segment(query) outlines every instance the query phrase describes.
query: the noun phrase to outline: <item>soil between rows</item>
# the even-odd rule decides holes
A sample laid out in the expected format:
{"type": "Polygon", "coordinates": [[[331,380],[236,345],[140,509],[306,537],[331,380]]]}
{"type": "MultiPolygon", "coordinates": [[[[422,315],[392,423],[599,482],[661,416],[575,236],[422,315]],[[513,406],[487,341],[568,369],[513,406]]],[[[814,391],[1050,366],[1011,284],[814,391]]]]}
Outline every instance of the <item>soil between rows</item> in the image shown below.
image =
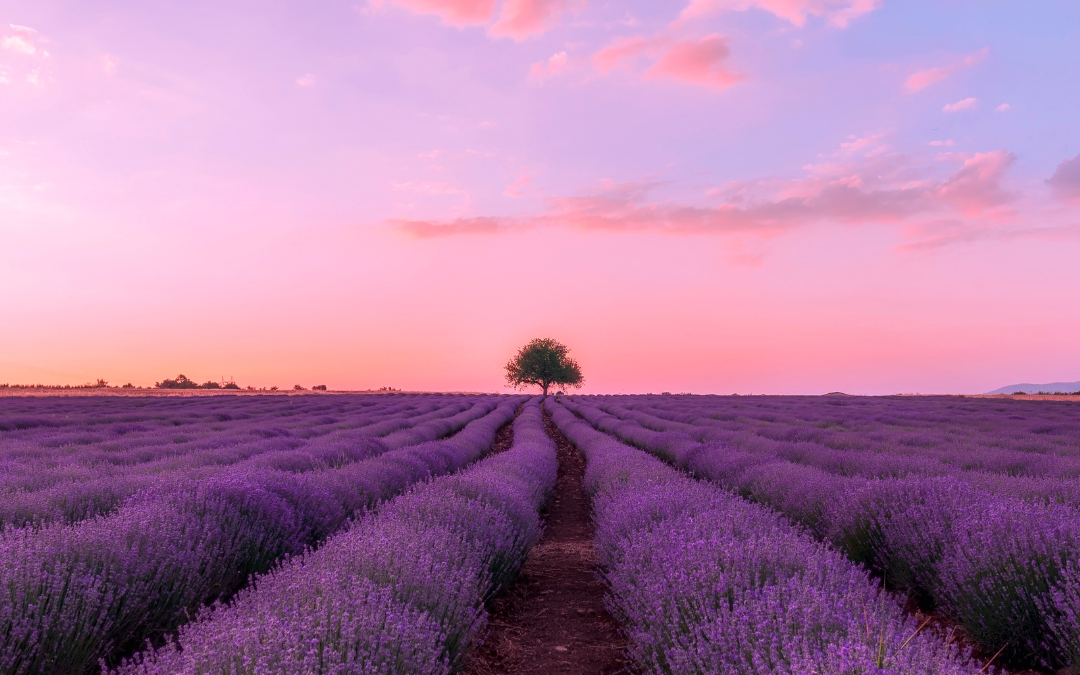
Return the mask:
{"type": "Polygon", "coordinates": [[[489,625],[483,636],[483,643],[473,653],[464,670],[465,675],[544,675],[555,673],[570,675],[609,675],[629,672],[629,663],[623,655],[627,642],[619,635],[617,624],[604,607],[605,588],[598,575],[598,559],[592,541],[593,532],[589,501],[581,485],[586,462],[556,428],[545,411],[545,427],[558,447],[559,473],[555,491],[548,506],[544,533],[539,543],[531,550],[514,587],[491,602],[489,625]]]}

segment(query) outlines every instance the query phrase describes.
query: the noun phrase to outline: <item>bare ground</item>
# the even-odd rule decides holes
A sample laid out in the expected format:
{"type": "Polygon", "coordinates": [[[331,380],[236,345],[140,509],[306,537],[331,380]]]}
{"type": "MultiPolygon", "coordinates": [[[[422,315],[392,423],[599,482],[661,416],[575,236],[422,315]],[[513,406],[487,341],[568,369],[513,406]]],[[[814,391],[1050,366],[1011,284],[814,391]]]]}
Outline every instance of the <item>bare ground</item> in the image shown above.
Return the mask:
{"type": "Polygon", "coordinates": [[[582,487],[585,462],[545,415],[545,426],[558,447],[559,471],[557,486],[547,510],[544,535],[529,554],[517,583],[510,591],[492,601],[490,622],[482,643],[472,655],[464,671],[468,675],[512,674],[517,675],[610,675],[630,672],[629,663],[623,655],[627,644],[619,634],[617,624],[604,607],[605,588],[599,577],[598,561],[592,538],[589,501],[582,487]]]}

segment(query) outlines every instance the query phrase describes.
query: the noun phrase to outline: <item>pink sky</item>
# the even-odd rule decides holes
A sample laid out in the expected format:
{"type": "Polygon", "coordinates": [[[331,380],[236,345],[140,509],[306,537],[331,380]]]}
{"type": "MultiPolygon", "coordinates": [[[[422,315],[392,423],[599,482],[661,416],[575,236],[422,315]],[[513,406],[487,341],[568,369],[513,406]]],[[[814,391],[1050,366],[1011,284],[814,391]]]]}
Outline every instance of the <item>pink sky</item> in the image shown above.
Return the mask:
{"type": "Polygon", "coordinates": [[[813,393],[982,392],[1008,383],[1080,380],[1080,91],[1080,7],[1070,3],[981,3],[974,0],[699,0],[605,3],[588,0],[362,0],[352,3],[156,2],[0,2],[0,382],[152,382],[181,372],[199,381],[233,376],[240,384],[505,391],[501,368],[523,342],[544,335],[567,343],[584,368],[587,392],[813,393]]]}

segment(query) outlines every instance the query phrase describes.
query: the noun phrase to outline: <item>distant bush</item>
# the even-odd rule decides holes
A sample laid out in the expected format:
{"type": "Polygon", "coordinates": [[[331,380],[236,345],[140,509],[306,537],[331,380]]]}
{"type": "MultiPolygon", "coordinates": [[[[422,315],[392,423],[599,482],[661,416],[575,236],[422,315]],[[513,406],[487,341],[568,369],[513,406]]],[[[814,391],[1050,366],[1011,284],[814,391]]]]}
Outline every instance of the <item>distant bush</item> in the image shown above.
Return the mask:
{"type": "Polygon", "coordinates": [[[317,391],[327,391],[327,386],[325,385],[316,385],[312,387],[312,390],[317,391]]]}
{"type": "Polygon", "coordinates": [[[180,373],[175,379],[166,379],[160,382],[155,383],[155,388],[166,389],[240,389],[240,387],[233,382],[223,384],[209,380],[201,385],[180,373]]]}
{"type": "Polygon", "coordinates": [[[180,374],[174,379],[165,379],[160,382],[155,382],[154,387],[164,389],[194,389],[199,387],[199,385],[182,374],[180,374]]]}
{"type": "Polygon", "coordinates": [[[134,386],[131,382],[124,384],[121,388],[125,389],[129,389],[134,388],[134,386]]]}
{"type": "Polygon", "coordinates": [[[293,388],[294,391],[302,391],[306,389],[302,386],[298,384],[295,384],[293,388]]]}

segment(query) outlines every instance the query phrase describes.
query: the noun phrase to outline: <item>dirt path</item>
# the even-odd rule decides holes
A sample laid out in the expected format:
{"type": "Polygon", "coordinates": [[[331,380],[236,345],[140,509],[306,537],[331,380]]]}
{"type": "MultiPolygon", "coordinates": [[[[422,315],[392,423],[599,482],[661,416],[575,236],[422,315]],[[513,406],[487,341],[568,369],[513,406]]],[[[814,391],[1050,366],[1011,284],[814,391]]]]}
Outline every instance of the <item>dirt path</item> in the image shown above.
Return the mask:
{"type": "MultiPolygon", "coordinates": [[[[508,450],[512,447],[513,439],[513,420],[502,426],[496,433],[494,437],[491,449],[489,454],[494,455],[508,450]]],[[[523,406],[519,406],[515,413],[515,419],[520,413],[523,406]]]]}
{"type": "Polygon", "coordinates": [[[549,416],[545,415],[545,426],[558,446],[559,470],[558,482],[547,513],[544,535],[530,553],[514,588],[492,602],[490,624],[484,636],[484,643],[474,654],[464,670],[466,675],[510,674],[515,675],[608,675],[628,672],[628,663],[622,655],[626,642],[618,635],[616,623],[604,608],[604,586],[597,576],[597,560],[592,541],[589,501],[582,488],[585,462],[553,425],[549,416]]]}

